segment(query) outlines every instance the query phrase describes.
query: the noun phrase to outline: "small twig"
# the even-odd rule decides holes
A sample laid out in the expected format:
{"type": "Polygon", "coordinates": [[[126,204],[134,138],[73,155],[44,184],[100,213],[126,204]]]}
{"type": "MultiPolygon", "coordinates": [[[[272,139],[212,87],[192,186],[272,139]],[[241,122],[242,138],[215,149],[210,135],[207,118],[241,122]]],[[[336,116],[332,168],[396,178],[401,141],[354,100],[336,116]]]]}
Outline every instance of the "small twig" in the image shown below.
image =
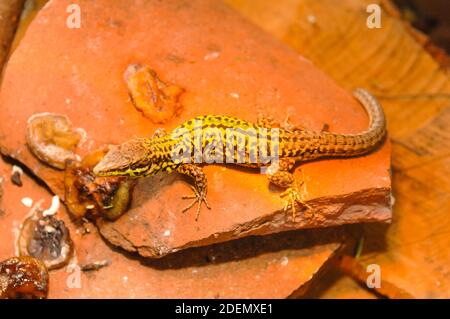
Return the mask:
{"type": "MultiPolygon", "coordinates": [[[[367,284],[367,279],[370,274],[366,270],[361,263],[354,258],[348,255],[344,255],[339,258],[337,262],[337,266],[342,272],[350,277],[359,283],[364,287],[368,289],[367,284]]],[[[370,289],[369,291],[373,291],[379,295],[389,298],[399,299],[410,299],[414,298],[412,295],[400,288],[389,282],[385,280],[381,279],[381,284],[379,288],[375,287],[370,289]]]]}
{"type": "Polygon", "coordinates": [[[92,271],[96,271],[102,268],[109,266],[111,263],[111,261],[107,259],[106,260],[98,261],[81,265],[81,270],[84,272],[92,271]]]}

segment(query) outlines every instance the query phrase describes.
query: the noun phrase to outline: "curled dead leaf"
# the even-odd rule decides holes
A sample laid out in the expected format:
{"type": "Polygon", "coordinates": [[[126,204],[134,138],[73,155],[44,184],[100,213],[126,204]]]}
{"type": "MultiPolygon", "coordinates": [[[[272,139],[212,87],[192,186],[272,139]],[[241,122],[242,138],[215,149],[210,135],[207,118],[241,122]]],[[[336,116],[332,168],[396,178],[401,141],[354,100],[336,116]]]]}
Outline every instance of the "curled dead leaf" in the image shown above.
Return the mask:
{"type": "Polygon", "coordinates": [[[156,72],[147,66],[138,64],[130,64],[124,74],[125,80],[131,97],[136,108],[142,112],[146,118],[150,119],[153,123],[164,123],[180,113],[182,106],[179,101],[180,95],[185,91],[181,87],[163,82],[158,76],[156,72]]]}
{"type": "Polygon", "coordinates": [[[35,156],[45,163],[55,168],[64,169],[67,160],[76,160],[75,149],[82,137],[80,129],[74,129],[69,119],[63,115],[48,113],[40,113],[32,115],[28,120],[27,126],[26,141],[29,148],[35,156]]]}

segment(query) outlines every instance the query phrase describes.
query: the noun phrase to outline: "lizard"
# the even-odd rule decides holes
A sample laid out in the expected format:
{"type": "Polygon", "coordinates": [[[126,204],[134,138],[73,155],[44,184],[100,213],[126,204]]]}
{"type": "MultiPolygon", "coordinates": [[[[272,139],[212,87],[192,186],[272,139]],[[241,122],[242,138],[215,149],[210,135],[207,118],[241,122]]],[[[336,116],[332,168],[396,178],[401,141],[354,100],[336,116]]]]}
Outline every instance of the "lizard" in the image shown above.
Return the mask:
{"type": "MultiPolygon", "coordinates": [[[[267,172],[269,182],[285,190],[279,196],[287,198],[284,210],[291,208],[294,216],[297,204],[311,208],[302,198],[299,188],[305,181],[297,181],[292,172],[296,164],[323,158],[345,158],[365,155],[377,148],[384,141],[386,134],[386,123],[383,109],[374,96],[363,89],[354,89],[353,94],[364,108],[369,118],[369,125],[367,129],[357,134],[341,134],[329,132],[323,130],[319,132],[299,127],[288,127],[279,124],[269,117],[259,115],[256,123],[251,123],[239,118],[221,115],[205,115],[186,121],[174,129],[171,134],[167,134],[164,129],[158,129],[151,138],[143,137],[137,137],[111,148],[98,164],[93,169],[94,174],[101,176],[127,176],[137,178],[156,174],[162,172],[177,172],[191,177],[195,183],[191,186],[193,194],[181,198],[194,200],[182,211],[185,212],[197,204],[196,220],[198,219],[202,202],[210,210],[210,206],[207,200],[207,178],[201,167],[194,159],[195,142],[192,137],[196,132],[211,129],[217,130],[220,134],[205,138],[200,141],[202,149],[206,148],[216,142],[221,142],[224,149],[219,151],[216,155],[223,156],[226,151],[226,134],[230,128],[236,131],[237,137],[233,142],[235,148],[238,141],[247,141],[244,148],[244,158],[237,165],[256,168],[261,167],[269,167],[268,163],[258,159],[250,161],[250,147],[256,145],[249,142],[249,137],[245,133],[262,129],[277,129],[278,139],[278,149],[270,149],[278,155],[277,166],[267,172]],[[182,150],[189,150],[187,156],[189,161],[180,161],[174,160],[174,154],[178,154],[180,145],[182,150]],[[174,137],[174,132],[185,132],[174,137]]],[[[271,131],[264,136],[260,134],[253,136],[259,142],[265,142],[268,146],[273,145],[271,131]]],[[[234,151],[234,157],[238,154],[234,151]]]]}

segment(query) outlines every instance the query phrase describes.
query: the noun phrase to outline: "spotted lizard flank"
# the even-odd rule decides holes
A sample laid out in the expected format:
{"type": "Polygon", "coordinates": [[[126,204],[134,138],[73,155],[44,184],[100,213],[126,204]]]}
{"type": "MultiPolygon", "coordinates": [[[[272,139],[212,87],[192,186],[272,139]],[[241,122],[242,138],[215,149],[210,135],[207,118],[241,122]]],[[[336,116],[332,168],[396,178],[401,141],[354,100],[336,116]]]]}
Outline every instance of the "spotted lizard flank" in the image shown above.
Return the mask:
{"type": "Polygon", "coordinates": [[[255,145],[266,145],[269,154],[278,158],[276,169],[270,166],[267,175],[270,182],[286,190],[280,196],[287,199],[285,209],[291,208],[294,215],[297,204],[310,208],[303,200],[299,188],[304,181],[297,181],[291,171],[296,163],[326,158],[336,158],[360,156],[369,153],[382,143],[386,135],[386,126],[384,114],[380,105],[372,95],[363,89],[356,89],[353,93],[363,106],[369,117],[369,129],[357,134],[338,134],[324,131],[317,132],[301,128],[287,128],[266,117],[259,117],[257,125],[235,117],[216,115],[205,115],[186,121],[169,134],[159,129],[152,138],[134,138],[111,149],[94,169],[94,173],[101,176],[120,176],[143,177],[163,172],[176,172],[187,175],[194,179],[193,195],[181,197],[194,200],[183,211],[187,211],[197,203],[197,221],[202,203],[210,208],[206,198],[207,192],[207,179],[198,161],[196,150],[200,145],[203,150],[210,148],[215,159],[222,157],[224,164],[231,164],[225,158],[230,146],[227,135],[232,129],[236,138],[232,140],[231,151],[234,158],[233,164],[249,167],[268,167],[271,163],[251,155],[255,150],[255,145]],[[177,160],[176,155],[187,150],[187,161],[177,160]],[[201,141],[196,145],[195,137],[200,131],[201,141]],[[245,143],[241,155],[237,143],[245,143]],[[265,128],[266,134],[256,134],[265,128]],[[273,132],[276,132],[278,139],[274,140],[273,132]],[[205,132],[216,132],[206,136],[205,132]]]}

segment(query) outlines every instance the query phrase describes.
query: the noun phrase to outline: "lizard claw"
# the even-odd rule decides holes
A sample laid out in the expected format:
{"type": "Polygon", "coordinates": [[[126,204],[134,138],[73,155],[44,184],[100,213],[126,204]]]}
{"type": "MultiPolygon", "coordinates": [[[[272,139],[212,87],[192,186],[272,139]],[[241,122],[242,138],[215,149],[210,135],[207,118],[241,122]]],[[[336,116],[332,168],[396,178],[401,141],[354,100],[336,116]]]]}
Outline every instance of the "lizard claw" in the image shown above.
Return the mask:
{"type": "Polygon", "coordinates": [[[191,187],[191,188],[195,194],[191,195],[182,196],[182,199],[194,199],[189,205],[182,210],[183,214],[184,213],[194,206],[196,203],[198,204],[197,209],[196,216],[195,220],[197,221],[200,213],[200,209],[203,201],[208,209],[212,209],[211,208],[208,203],[206,197],[206,192],[200,192],[196,187],[192,186],[191,187]]]}
{"type": "Polygon", "coordinates": [[[282,198],[286,198],[286,202],[284,207],[284,211],[287,211],[290,207],[292,210],[292,216],[294,220],[296,213],[296,205],[298,204],[303,206],[307,208],[308,209],[312,209],[312,207],[303,200],[297,185],[294,185],[285,190],[284,192],[280,194],[281,199],[282,198]]]}

